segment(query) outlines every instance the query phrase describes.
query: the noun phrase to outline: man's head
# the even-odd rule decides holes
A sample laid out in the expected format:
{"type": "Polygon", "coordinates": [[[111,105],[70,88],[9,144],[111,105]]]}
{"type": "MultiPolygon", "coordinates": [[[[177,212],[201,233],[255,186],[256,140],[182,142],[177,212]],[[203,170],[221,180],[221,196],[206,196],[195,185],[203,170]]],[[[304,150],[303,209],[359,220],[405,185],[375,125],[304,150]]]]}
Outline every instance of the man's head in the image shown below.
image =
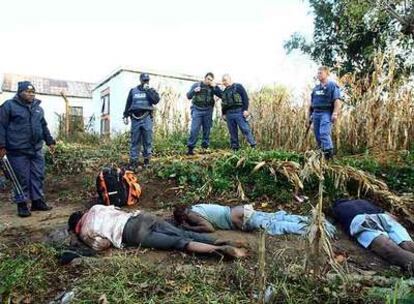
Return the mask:
{"type": "Polygon", "coordinates": [[[31,82],[29,81],[20,81],[22,82],[18,82],[18,88],[17,92],[20,98],[24,101],[28,103],[34,102],[33,101],[35,97],[35,89],[31,82]]]}
{"type": "Polygon", "coordinates": [[[205,75],[204,80],[204,84],[209,86],[213,83],[214,79],[214,74],[210,72],[209,72],[205,75]]]}
{"type": "Polygon", "coordinates": [[[77,233],[75,231],[78,224],[85,212],[86,211],[77,211],[73,213],[72,213],[69,218],[68,221],[68,231],[77,233]]]}
{"type": "Polygon", "coordinates": [[[182,224],[185,220],[186,222],[187,217],[187,213],[188,205],[184,205],[186,204],[182,205],[176,206],[173,212],[174,220],[175,220],[177,224],[182,224]]]}
{"type": "Polygon", "coordinates": [[[148,84],[150,80],[150,77],[148,73],[144,73],[140,74],[140,80],[141,84],[148,84]]]}
{"type": "Polygon", "coordinates": [[[330,73],[329,68],[325,66],[321,66],[320,68],[319,66],[317,77],[320,82],[324,83],[326,82],[328,78],[330,73]]]}
{"type": "Polygon", "coordinates": [[[231,86],[232,84],[232,80],[230,75],[228,74],[224,74],[222,77],[222,84],[226,87],[231,86]]]}

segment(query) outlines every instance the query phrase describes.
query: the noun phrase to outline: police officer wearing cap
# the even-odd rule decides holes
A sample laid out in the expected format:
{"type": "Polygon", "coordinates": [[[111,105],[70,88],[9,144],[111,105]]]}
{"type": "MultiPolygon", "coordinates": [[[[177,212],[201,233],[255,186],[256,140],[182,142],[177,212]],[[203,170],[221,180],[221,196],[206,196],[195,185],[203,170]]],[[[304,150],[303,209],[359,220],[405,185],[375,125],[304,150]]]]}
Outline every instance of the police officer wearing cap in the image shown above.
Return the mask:
{"type": "Polygon", "coordinates": [[[35,98],[35,87],[28,81],[23,81],[18,83],[18,90],[16,95],[11,99],[6,101],[0,108],[0,157],[2,158],[6,155],[23,190],[23,194],[15,193],[13,201],[17,204],[18,216],[25,217],[32,215],[27,204],[31,200],[31,211],[47,211],[53,208],[46,204],[44,199],[43,186],[45,164],[44,155],[42,149],[44,141],[48,145],[51,152],[54,152],[55,141],[51,135],[44,116],[44,111],[40,106],[41,101],[35,98]]]}
{"type": "Polygon", "coordinates": [[[130,166],[133,170],[138,164],[138,160],[140,152],[140,146],[142,142],[143,148],[144,166],[148,168],[152,152],[153,119],[152,114],[154,109],[154,105],[160,101],[160,97],[157,91],[149,86],[150,76],[146,73],[142,73],[140,76],[140,85],[131,89],[129,93],[123,115],[125,124],[129,123],[129,116],[131,119],[131,135],[130,158],[130,166]]]}

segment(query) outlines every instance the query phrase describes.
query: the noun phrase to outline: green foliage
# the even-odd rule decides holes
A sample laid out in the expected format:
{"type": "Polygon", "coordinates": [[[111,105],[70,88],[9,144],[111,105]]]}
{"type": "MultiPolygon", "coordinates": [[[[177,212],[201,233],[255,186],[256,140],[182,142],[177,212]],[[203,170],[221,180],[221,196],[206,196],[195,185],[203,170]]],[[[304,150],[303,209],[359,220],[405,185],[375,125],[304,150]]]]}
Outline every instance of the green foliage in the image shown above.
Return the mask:
{"type": "Polygon", "coordinates": [[[406,192],[407,193],[414,192],[414,153],[402,152],[397,157],[397,159],[393,158],[387,159],[381,162],[368,154],[358,157],[345,157],[341,159],[341,163],[366,171],[385,181],[392,190],[402,193],[406,192]]]}
{"type": "MultiPolygon", "coordinates": [[[[365,73],[373,70],[372,61],[375,51],[384,50],[393,43],[398,42],[398,46],[395,50],[398,54],[398,68],[406,74],[412,72],[410,64],[405,65],[407,56],[411,50],[413,43],[413,33],[402,33],[397,20],[385,7],[378,6],[375,1],[333,0],[308,0],[309,4],[314,14],[314,27],[313,38],[311,42],[307,41],[301,33],[294,33],[289,41],[285,42],[285,49],[289,52],[296,49],[311,56],[316,62],[333,67],[340,63],[340,75],[349,72],[355,72],[365,73]]],[[[390,3],[390,7],[394,8],[398,5],[403,8],[397,10],[402,17],[408,16],[414,12],[414,6],[404,6],[400,0],[384,1],[390,3]]]]}
{"type": "Polygon", "coordinates": [[[285,160],[301,162],[302,155],[293,152],[277,151],[260,151],[251,149],[247,149],[234,154],[229,153],[213,159],[202,159],[196,162],[187,160],[173,160],[166,162],[162,162],[154,165],[156,174],[161,178],[173,178],[177,180],[179,185],[191,187],[187,190],[195,192],[203,198],[207,197],[211,194],[216,194],[218,195],[231,193],[235,195],[237,186],[239,182],[252,199],[265,195],[285,202],[287,197],[291,198],[292,185],[287,181],[286,177],[279,175],[275,178],[266,170],[261,170],[252,173],[252,171],[257,164],[262,161],[285,160]],[[245,160],[242,166],[237,167],[237,162],[244,157],[245,160]]]}
{"type": "Polygon", "coordinates": [[[45,299],[48,289],[52,288],[53,284],[64,280],[65,271],[60,270],[55,259],[56,251],[52,248],[48,246],[40,244],[33,244],[24,247],[22,250],[16,250],[12,253],[8,252],[0,254],[0,295],[6,297],[13,292],[18,291],[20,295],[28,295],[42,299],[45,299]]]}

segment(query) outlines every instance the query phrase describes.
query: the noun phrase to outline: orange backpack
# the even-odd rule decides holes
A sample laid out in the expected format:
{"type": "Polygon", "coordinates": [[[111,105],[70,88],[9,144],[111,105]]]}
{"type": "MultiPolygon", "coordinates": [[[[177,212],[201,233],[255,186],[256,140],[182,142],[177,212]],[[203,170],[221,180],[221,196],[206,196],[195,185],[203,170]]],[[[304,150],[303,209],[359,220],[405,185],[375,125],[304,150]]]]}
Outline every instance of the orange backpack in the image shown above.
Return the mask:
{"type": "Polygon", "coordinates": [[[136,176],[132,171],[116,168],[114,167],[110,168],[106,167],[101,170],[96,179],[96,185],[100,203],[106,205],[114,205],[119,207],[132,205],[138,202],[138,200],[141,194],[141,189],[136,176]]]}

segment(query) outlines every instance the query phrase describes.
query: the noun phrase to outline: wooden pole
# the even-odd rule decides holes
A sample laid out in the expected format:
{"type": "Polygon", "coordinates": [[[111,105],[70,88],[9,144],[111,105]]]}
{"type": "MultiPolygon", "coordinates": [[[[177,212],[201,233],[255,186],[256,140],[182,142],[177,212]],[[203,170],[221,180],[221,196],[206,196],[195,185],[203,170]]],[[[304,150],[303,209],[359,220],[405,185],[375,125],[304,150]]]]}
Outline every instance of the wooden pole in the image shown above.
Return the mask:
{"type": "Polygon", "coordinates": [[[69,134],[70,127],[69,106],[69,101],[67,97],[63,91],[61,91],[61,94],[65,102],[65,133],[67,137],[69,134]]]}

